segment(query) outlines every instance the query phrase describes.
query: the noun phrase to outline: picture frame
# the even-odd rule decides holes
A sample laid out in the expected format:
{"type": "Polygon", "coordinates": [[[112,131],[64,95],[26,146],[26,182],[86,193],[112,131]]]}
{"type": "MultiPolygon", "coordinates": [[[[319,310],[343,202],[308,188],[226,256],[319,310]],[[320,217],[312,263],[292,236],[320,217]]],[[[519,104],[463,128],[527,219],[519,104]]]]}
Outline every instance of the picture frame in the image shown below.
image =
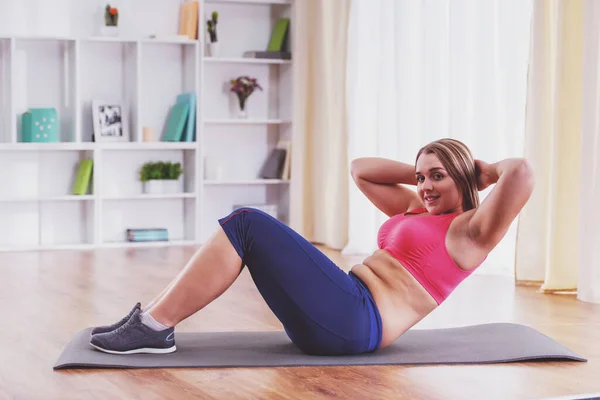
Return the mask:
{"type": "Polygon", "coordinates": [[[121,102],[98,100],[92,100],[92,107],[93,129],[93,142],[126,142],[130,141],[130,137],[128,127],[128,120],[126,110],[121,102]]]}

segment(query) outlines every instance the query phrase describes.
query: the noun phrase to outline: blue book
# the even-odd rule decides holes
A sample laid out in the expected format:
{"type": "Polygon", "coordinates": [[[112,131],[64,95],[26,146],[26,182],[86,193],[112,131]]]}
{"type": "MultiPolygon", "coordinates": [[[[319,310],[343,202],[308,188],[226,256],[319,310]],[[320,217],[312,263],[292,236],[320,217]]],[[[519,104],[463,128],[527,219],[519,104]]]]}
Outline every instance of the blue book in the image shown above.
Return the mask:
{"type": "Polygon", "coordinates": [[[127,237],[128,242],[135,242],[158,241],[168,241],[168,233],[167,229],[163,228],[153,228],[149,229],[126,229],[127,237]]]}
{"type": "Polygon", "coordinates": [[[182,138],[184,129],[187,119],[189,112],[189,105],[185,103],[176,103],[171,109],[167,121],[167,123],[164,134],[163,141],[179,142],[182,138]]]}
{"type": "Polygon", "coordinates": [[[189,108],[188,116],[183,136],[182,137],[182,141],[187,142],[195,142],[196,118],[196,94],[192,92],[184,93],[177,96],[176,103],[188,104],[189,108]]]}

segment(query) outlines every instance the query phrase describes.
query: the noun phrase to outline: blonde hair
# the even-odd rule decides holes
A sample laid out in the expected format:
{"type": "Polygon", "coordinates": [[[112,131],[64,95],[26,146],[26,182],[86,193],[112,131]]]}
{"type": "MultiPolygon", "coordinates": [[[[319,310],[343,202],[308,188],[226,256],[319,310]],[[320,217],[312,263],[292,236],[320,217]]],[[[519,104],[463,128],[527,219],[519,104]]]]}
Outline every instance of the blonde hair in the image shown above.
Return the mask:
{"type": "Polygon", "coordinates": [[[474,161],[470,149],[463,143],[457,140],[449,138],[444,138],[432,142],[421,148],[417,154],[415,166],[421,154],[435,154],[442,164],[444,168],[455,182],[463,198],[463,211],[467,211],[478,207],[480,203],[479,195],[477,187],[477,181],[474,161]]]}

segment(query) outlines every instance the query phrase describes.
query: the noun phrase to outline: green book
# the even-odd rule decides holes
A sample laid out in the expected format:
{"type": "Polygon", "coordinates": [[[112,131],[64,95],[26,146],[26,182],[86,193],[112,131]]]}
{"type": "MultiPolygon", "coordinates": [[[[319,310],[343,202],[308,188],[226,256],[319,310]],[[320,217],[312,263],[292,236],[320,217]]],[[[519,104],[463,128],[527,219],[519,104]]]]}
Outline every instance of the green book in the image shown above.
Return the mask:
{"type": "Polygon", "coordinates": [[[267,51],[278,52],[284,51],[284,47],[286,43],[290,20],[289,18],[279,18],[272,32],[270,40],[268,46],[267,51]]]}
{"type": "Polygon", "coordinates": [[[87,193],[91,177],[93,164],[93,159],[83,159],[80,164],[78,171],[75,182],[73,186],[72,194],[77,195],[84,195],[87,193]]]}
{"type": "Polygon", "coordinates": [[[176,103],[171,109],[170,113],[168,117],[166,126],[163,138],[163,141],[173,141],[177,142],[181,141],[188,116],[189,112],[189,103],[176,103]]]}

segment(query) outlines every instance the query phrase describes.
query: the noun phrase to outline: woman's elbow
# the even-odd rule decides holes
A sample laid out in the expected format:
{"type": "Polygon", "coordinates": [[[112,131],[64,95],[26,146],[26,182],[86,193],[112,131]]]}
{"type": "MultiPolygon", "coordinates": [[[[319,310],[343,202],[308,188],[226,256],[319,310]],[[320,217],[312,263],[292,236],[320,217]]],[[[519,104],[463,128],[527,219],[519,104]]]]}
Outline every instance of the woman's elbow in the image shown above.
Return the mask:
{"type": "Polygon", "coordinates": [[[528,160],[523,158],[520,161],[516,167],[515,172],[516,177],[519,182],[523,183],[529,192],[531,192],[535,186],[535,176],[533,168],[531,164],[528,160]]]}
{"type": "Polygon", "coordinates": [[[362,158],[352,159],[350,166],[350,171],[352,178],[356,180],[356,179],[360,177],[362,168],[363,160],[362,158]]]}

